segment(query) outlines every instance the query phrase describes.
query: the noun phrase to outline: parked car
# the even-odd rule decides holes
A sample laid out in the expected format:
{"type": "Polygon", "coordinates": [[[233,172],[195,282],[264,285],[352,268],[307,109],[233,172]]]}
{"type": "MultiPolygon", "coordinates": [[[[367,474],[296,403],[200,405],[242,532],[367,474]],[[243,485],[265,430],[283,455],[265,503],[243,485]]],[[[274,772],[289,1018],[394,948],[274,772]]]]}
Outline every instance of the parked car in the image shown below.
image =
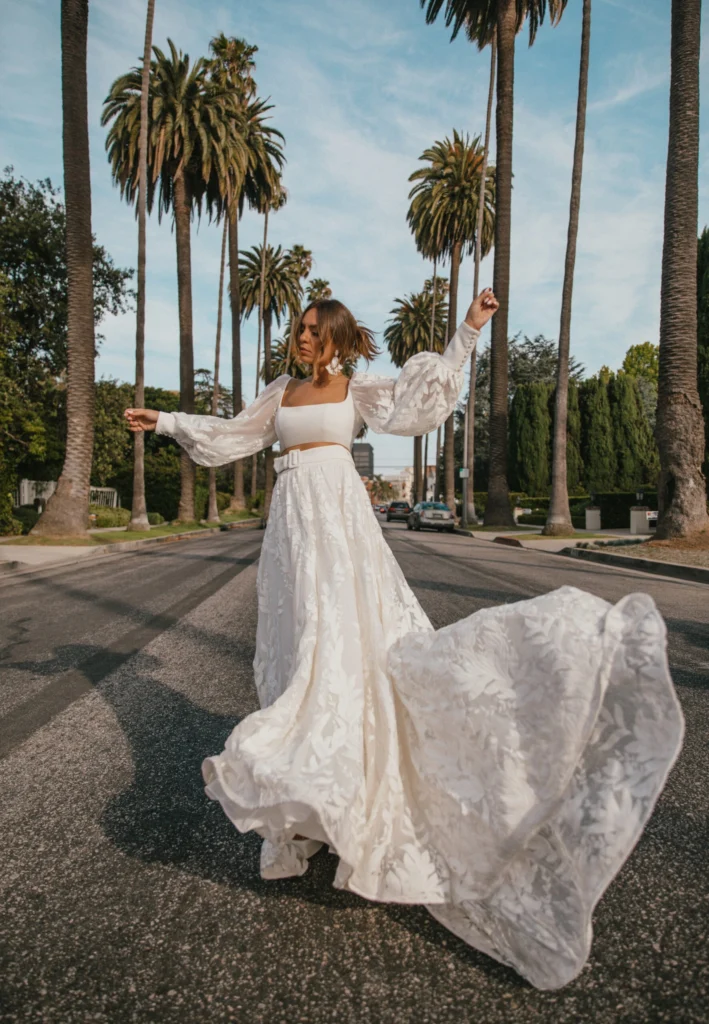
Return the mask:
{"type": "Polygon", "coordinates": [[[407,521],[408,517],[412,510],[410,504],[404,501],[394,501],[389,504],[386,512],[387,518],[387,522],[397,519],[400,520],[407,521]]]}
{"type": "Polygon", "coordinates": [[[418,530],[425,528],[437,529],[440,533],[443,529],[453,533],[455,526],[455,517],[447,505],[441,502],[422,502],[415,505],[407,518],[407,528],[418,530]]]}

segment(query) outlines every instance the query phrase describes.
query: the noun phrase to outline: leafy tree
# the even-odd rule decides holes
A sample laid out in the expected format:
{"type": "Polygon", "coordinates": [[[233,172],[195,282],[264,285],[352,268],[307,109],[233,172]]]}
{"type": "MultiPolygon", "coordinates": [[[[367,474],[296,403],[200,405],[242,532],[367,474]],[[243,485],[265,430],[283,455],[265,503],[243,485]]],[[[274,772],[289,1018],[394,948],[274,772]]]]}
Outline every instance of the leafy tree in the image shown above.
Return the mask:
{"type": "Polygon", "coordinates": [[[572,495],[582,489],[584,469],[582,451],[581,419],[579,401],[579,387],[576,380],[569,380],[567,419],[567,457],[566,461],[567,477],[567,492],[572,495]]]}
{"type": "MultiPolygon", "coordinates": [[[[513,397],[516,386],[538,382],[555,383],[557,374],[558,350],[555,342],[539,334],[532,338],[518,334],[508,342],[508,396],[513,397]]],[[[568,372],[570,381],[580,382],[583,378],[586,369],[573,356],[569,358],[568,372]]]]}
{"type": "Polygon", "coordinates": [[[659,346],[648,341],[631,346],[627,351],[622,366],[622,371],[635,378],[643,378],[657,385],[659,373],[659,346]]]}
{"type": "Polygon", "coordinates": [[[123,464],[131,464],[131,436],[125,425],[124,410],[132,405],[134,398],[134,388],[129,384],[120,384],[116,379],[101,379],[95,386],[96,400],[95,429],[91,481],[94,486],[108,487],[107,482],[123,464]]]}
{"type": "MultiPolygon", "coordinates": [[[[5,278],[5,316],[13,322],[12,358],[26,378],[28,387],[36,372],[58,377],[67,372],[67,269],[65,244],[66,212],[59,193],[48,178],[34,183],[14,177],[12,167],[6,167],[0,182],[0,272],[5,278]]],[[[128,311],[133,295],[128,286],[134,271],[116,267],[110,255],[93,239],[93,316],[95,329],[109,315],[117,315],[128,311]]],[[[97,331],[96,340],[99,345],[103,337],[97,331]]]]}

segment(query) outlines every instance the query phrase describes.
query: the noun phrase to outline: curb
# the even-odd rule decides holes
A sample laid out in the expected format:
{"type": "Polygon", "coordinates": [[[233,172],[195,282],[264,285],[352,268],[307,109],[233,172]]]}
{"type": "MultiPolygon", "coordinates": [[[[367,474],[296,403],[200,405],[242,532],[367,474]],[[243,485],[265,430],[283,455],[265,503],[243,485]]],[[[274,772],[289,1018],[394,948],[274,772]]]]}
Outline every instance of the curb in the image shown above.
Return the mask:
{"type": "Polygon", "coordinates": [[[661,576],[705,584],[709,584],[709,569],[685,565],[678,563],[664,562],[606,553],[587,549],[573,548],[564,548],[559,554],[568,557],[615,566],[661,576]]]}
{"type": "Polygon", "coordinates": [[[262,528],[261,519],[254,518],[253,520],[244,520],[222,524],[218,527],[212,527],[175,534],[129,541],[105,544],[92,548],[90,553],[78,557],[70,556],[66,559],[33,566],[19,560],[7,561],[0,561],[0,583],[6,580],[93,561],[95,557],[115,555],[135,551],[160,544],[189,540],[235,529],[262,528]]]}

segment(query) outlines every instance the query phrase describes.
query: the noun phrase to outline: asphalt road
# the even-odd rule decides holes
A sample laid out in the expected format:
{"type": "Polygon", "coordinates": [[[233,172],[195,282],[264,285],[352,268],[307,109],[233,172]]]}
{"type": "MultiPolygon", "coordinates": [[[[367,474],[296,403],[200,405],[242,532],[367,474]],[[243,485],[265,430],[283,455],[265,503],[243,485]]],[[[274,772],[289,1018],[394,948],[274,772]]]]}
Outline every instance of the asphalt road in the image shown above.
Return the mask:
{"type": "Polygon", "coordinates": [[[0,584],[0,1020],[55,1022],[296,1022],[481,1024],[543,1022],[697,1022],[709,1020],[708,727],[709,689],[709,588],[454,536],[408,533],[402,524],[383,527],[395,554],[436,627],[489,605],[532,596],[566,583],[580,586],[613,601],[634,590],[649,591],[666,617],[670,633],[670,661],[689,726],[685,747],[644,836],[596,911],[593,956],[578,980],[557,993],[537,993],[510,971],[460,943],[421,908],[377,905],[332,889],[335,858],[321,851],[303,879],[264,883],[258,878],[258,838],[239,835],[203,793],[199,767],[204,754],[216,752],[237,720],[257,707],[251,674],[256,617],[255,580],[260,532],[234,532],[0,584]]]}

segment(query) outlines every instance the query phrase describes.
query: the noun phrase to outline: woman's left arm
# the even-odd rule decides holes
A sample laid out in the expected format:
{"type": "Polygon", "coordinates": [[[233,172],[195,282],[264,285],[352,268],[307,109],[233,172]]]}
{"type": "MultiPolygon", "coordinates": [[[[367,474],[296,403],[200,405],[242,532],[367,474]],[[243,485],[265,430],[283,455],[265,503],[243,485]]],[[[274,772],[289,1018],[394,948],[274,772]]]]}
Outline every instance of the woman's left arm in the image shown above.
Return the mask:
{"type": "Polygon", "coordinates": [[[350,389],[359,416],[374,432],[411,436],[426,434],[440,426],[454,410],[463,386],[465,364],[475,347],[481,330],[499,306],[490,288],[484,289],[471,305],[465,318],[442,355],[423,351],[409,359],[396,380],[368,374],[355,373],[350,383],[350,389]]]}

